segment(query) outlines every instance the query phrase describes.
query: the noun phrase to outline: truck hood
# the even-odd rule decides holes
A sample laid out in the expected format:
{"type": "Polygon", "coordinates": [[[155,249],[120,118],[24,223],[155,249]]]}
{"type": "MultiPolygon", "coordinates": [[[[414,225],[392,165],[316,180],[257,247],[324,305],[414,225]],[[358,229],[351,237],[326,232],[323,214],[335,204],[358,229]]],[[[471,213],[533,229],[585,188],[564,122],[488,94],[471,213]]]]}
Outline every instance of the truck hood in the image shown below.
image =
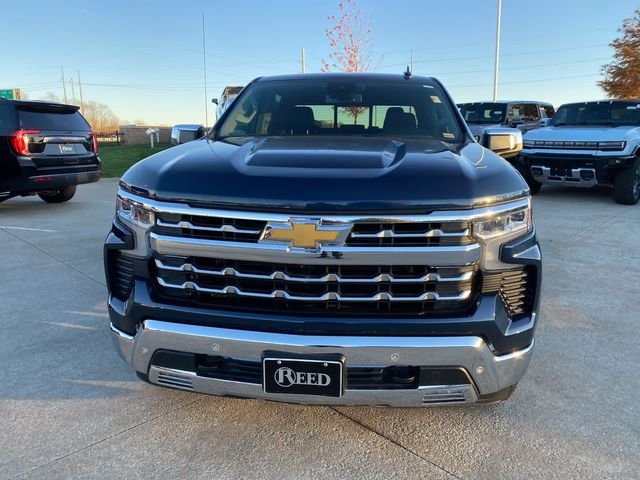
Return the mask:
{"type": "Polygon", "coordinates": [[[559,141],[623,141],[630,137],[637,137],[640,133],[640,128],[631,126],[605,127],[598,126],[592,127],[587,126],[581,127],[562,126],[558,127],[547,127],[529,131],[524,135],[524,139],[528,140],[559,141]]]}
{"type": "Polygon", "coordinates": [[[436,208],[465,208],[510,200],[526,195],[527,187],[523,179],[506,161],[475,143],[468,143],[459,150],[453,150],[444,143],[424,140],[357,137],[302,137],[271,137],[245,140],[241,145],[206,138],[169,149],[147,158],[130,168],[121,179],[125,184],[147,191],[149,195],[166,200],[210,205],[220,208],[281,211],[352,212],[428,211],[436,208]]]}

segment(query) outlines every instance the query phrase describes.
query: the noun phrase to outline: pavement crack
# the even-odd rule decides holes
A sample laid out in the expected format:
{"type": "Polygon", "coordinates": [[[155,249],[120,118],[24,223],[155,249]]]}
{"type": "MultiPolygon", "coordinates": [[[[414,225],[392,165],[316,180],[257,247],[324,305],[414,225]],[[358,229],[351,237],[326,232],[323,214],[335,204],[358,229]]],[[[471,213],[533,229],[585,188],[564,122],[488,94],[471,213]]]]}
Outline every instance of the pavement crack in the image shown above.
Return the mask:
{"type": "Polygon", "coordinates": [[[76,267],[66,262],[61,260],[53,255],[34,244],[30,242],[16,234],[10,231],[5,227],[0,227],[0,230],[31,247],[43,254],[47,256],[56,262],[69,268],[89,279],[101,286],[106,288],[106,284],[97,280],[76,267]]]}
{"type": "Polygon", "coordinates": [[[109,440],[124,434],[146,424],[168,415],[183,408],[188,407],[196,403],[204,401],[203,397],[196,399],[176,407],[170,410],[154,416],[120,431],[114,433],[108,436],[58,457],[43,464],[37,466],[29,470],[10,477],[9,480],[23,477],[53,464],[80,452],[84,451],[109,440]]]}
{"type": "Polygon", "coordinates": [[[423,461],[452,477],[459,480],[463,480],[463,478],[430,460],[419,453],[414,451],[395,440],[372,428],[364,424],[358,420],[338,410],[334,407],[328,407],[333,411],[363,428],[371,432],[405,451],[423,461]]]}
{"type": "Polygon", "coordinates": [[[607,219],[592,227],[587,229],[568,239],[565,243],[570,243],[580,239],[597,229],[627,213],[631,207],[625,207],[621,212],[607,219]]]}

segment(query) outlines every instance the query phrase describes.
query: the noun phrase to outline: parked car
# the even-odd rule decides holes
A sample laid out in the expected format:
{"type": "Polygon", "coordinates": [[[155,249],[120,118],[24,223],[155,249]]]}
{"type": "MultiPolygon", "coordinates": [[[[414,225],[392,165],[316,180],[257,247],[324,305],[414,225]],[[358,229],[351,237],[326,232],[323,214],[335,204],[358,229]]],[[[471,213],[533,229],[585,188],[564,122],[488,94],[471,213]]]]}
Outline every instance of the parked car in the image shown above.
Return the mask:
{"type": "Polygon", "coordinates": [[[219,119],[232,102],[242,90],[244,88],[241,86],[228,86],[224,88],[224,89],[222,94],[219,99],[214,99],[214,102],[217,103],[216,118],[219,119]]]}
{"type": "Polygon", "coordinates": [[[554,116],[554,107],[549,103],[533,101],[498,101],[494,102],[477,102],[457,104],[472,133],[478,137],[487,126],[504,126],[518,128],[524,132],[547,125],[554,116]]]}
{"type": "Polygon", "coordinates": [[[600,101],[565,104],[561,106],[549,127],[529,132],[525,136],[523,149],[516,162],[517,167],[525,177],[533,194],[538,192],[543,184],[549,184],[579,187],[592,187],[598,185],[612,186],[615,201],[622,204],[636,204],[640,199],[640,100],[604,100],[600,101]]]}
{"type": "MultiPolygon", "coordinates": [[[[156,385],[190,391],[300,403],[423,406],[494,402],[508,398],[525,372],[532,353],[540,292],[541,260],[526,182],[505,160],[476,142],[444,86],[434,78],[367,73],[323,73],[259,78],[247,86],[218,123],[205,137],[153,155],[130,168],[121,179],[114,222],[104,248],[111,330],[119,352],[140,377],[156,385]]],[[[522,144],[520,130],[488,127],[484,137],[500,154],[522,144]]]]}
{"type": "Polygon", "coordinates": [[[77,106],[56,103],[35,101],[23,101],[0,99],[0,202],[16,196],[38,195],[47,203],[60,203],[70,200],[74,195],[78,184],[97,182],[100,176],[100,162],[96,137],[89,124],[79,112],[77,106]]]}

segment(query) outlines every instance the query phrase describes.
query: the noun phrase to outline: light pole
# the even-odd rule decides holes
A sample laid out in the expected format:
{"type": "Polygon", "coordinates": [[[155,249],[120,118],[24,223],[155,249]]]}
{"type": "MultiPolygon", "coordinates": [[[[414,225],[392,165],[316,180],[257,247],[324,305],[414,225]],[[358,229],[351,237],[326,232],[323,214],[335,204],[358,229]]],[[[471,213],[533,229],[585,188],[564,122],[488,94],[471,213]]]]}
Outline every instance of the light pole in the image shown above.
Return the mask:
{"type": "Polygon", "coordinates": [[[202,13],[202,35],[203,57],[203,63],[204,85],[204,95],[205,117],[205,128],[209,128],[208,121],[208,101],[207,86],[206,63],[206,55],[205,32],[205,15],[206,14],[202,13]]]}
{"type": "Polygon", "coordinates": [[[501,20],[501,12],[502,0],[498,0],[497,24],[496,33],[495,63],[494,75],[493,98],[493,102],[497,101],[498,95],[499,64],[500,44],[501,20]]]}

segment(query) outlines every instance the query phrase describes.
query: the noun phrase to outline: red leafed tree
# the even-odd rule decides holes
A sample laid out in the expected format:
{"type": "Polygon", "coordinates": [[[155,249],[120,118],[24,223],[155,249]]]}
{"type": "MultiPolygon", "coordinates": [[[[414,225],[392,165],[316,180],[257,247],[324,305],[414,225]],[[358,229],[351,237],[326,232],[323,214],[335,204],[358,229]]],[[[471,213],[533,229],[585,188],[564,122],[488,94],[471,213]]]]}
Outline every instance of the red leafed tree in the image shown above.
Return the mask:
{"type": "MultiPolygon", "coordinates": [[[[339,15],[332,15],[326,18],[333,24],[324,30],[333,51],[329,55],[330,62],[322,60],[322,71],[327,72],[333,70],[348,72],[365,72],[371,69],[372,46],[371,41],[371,30],[368,17],[362,13],[355,0],[347,0],[338,4],[339,15]]],[[[357,117],[366,111],[363,107],[351,106],[346,108],[347,113],[354,118],[354,124],[357,123],[357,117]]]]}
{"type": "Polygon", "coordinates": [[[368,17],[362,14],[355,0],[347,0],[338,5],[339,15],[330,15],[328,19],[332,24],[325,32],[333,51],[329,56],[329,62],[322,60],[322,71],[338,70],[345,72],[363,72],[371,69],[372,46],[371,41],[371,30],[368,17]]]}

